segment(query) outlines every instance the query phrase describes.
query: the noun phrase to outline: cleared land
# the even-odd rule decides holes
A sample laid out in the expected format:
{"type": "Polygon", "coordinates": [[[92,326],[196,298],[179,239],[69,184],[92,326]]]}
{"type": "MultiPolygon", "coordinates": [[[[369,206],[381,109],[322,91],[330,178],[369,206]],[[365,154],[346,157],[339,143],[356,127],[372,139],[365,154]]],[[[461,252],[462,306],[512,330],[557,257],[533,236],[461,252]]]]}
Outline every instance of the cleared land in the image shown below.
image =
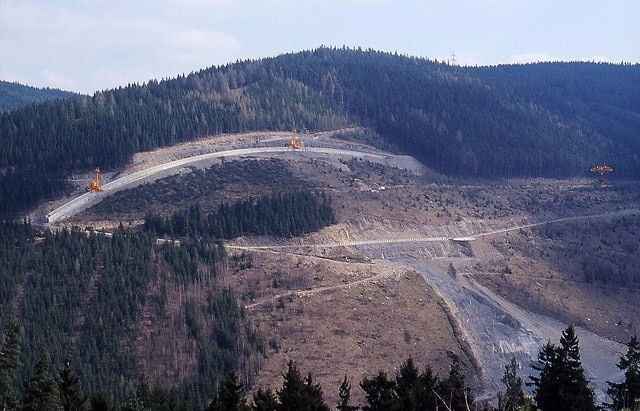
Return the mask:
{"type": "MultiPolygon", "coordinates": [[[[453,359],[459,359],[469,372],[471,383],[489,397],[497,392],[503,367],[514,354],[525,368],[545,340],[558,341],[561,331],[569,323],[578,325],[584,364],[601,393],[605,379],[615,379],[617,357],[631,334],[639,332],[640,294],[636,285],[588,283],[580,273],[582,264],[592,255],[607,263],[615,250],[617,258],[634,258],[638,250],[637,235],[608,234],[623,218],[628,229],[638,226],[638,184],[622,182],[602,190],[588,180],[514,180],[497,183],[459,182],[442,178],[417,165],[414,160],[331,138],[330,132],[302,139],[308,149],[314,146],[352,151],[348,154],[318,150],[280,152],[288,134],[259,133],[215,139],[139,155],[125,175],[194,155],[273,144],[278,150],[246,154],[231,161],[189,164],[202,168],[215,165],[215,176],[189,168],[178,168],[184,177],[177,176],[113,195],[100,204],[69,220],[69,224],[109,227],[121,222],[137,225],[147,209],[168,211],[196,202],[207,205],[255,194],[298,188],[321,189],[331,194],[338,217],[338,224],[300,239],[242,238],[228,244],[236,259],[225,279],[246,306],[248,317],[268,338],[272,351],[258,376],[257,385],[278,387],[288,358],[296,360],[304,372],[312,372],[333,404],[337,396],[337,388],[346,373],[355,384],[382,369],[393,375],[396,367],[411,354],[419,364],[430,364],[444,374],[453,359]],[[582,229],[563,230],[563,235],[542,227],[562,227],[570,223],[582,229]],[[189,174],[201,183],[183,183],[187,190],[181,192],[180,181],[189,181],[189,174]]],[[[141,327],[161,327],[152,323],[141,327]]]]}

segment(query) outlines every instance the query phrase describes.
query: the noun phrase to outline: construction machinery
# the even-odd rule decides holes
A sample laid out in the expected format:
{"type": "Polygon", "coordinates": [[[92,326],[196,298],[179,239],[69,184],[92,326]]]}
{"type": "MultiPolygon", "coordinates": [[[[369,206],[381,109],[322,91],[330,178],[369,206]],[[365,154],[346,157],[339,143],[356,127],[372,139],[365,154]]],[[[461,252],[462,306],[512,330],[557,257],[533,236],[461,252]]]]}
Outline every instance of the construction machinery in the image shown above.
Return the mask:
{"type": "Polygon", "coordinates": [[[613,168],[605,165],[600,165],[602,166],[596,166],[590,169],[591,172],[595,172],[600,174],[602,176],[598,179],[598,183],[602,186],[606,185],[606,181],[603,177],[605,173],[613,172],[613,168]]]}
{"type": "Polygon", "coordinates": [[[607,172],[612,172],[613,170],[613,168],[605,165],[600,165],[602,166],[596,166],[590,169],[590,171],[599,173],[602,175],[607,172]]]}
{"type": "Polygon", "coordinates": [[[99,181],[99,172],[100,172],[99,168],[95,168],[95,180],[90,181],[88,188],[87,186],[87,191],[90,192],[101,192],[103,191],[103,187],[101,185],[99,181]]]}
{"type": "Polygon", "coordinates": [[[296,130],[293,130],[293,136],[289,142],[287,143],[287,147],[289,148],[296,149],[300,149],[301,147],[297,139],[297,134],[296,130]]]}

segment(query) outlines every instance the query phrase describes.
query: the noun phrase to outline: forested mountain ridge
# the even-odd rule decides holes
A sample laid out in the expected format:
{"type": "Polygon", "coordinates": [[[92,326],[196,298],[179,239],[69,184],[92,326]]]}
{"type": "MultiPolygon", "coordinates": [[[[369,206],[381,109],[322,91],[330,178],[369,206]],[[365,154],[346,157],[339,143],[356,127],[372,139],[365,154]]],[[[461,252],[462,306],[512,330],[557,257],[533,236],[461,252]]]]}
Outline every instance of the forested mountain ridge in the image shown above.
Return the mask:
{"type": "Polygon", "coordinates": [[[472,68],[453,66],[433,61],[368,50],[319,48],[319,49],[214,67],[176,78],[125,87],[19,109],[0,115],[0,131],[3,141],[0,151],[0,213],[19,212],[64,189],[64,181],[70,172],[88,170],[96,166],[106,169],[119,167],[129,161],[133,153],[209,135],[256,130],[324,130],[355,124],[374,129],[381,136],[380,143],[410,153],[429,167],[451,176],[487,178],[533,176],[560,177],[583,175],[593,165],[603,163],[614,165],[617,175],[628,178],[640,178],[640,66],[587,63],[556,63],[472,68]]]}
{"type": "Polygon", "coordinates": [[[3,112],[18,108],[29,104],[38,103],[49,100],[68,98],[78,94],[57,89],[43,88],[37,88],[20,84],[19,83],[2,81],[0,79],[0,112],[3,112]]]}
{"type": "MultiPolygon", "coordinates": [[[[225,249],[213,229],[228,239],[249,233],[266,233],[284,237],[316,231],[336,221],[327,196],[304,191],[221,205],[217,214],[203,215],[197,205],[163,222],[160,217],[146,226],[149,232],[128,231],[121,225],[109,236],[77,229],[37,232],[28,222],[14,223],[0,220],[0,336],[4,338],[8,318],[16,318],[24,331],[17,358],[29,367],[16,369],[20,380],[27,380],[32,365],[38,361],[39,350],[44,349],[54,364],[70,363],[84,377],[83,386],[93,392],[104,388],[119,401],[124,401],[138,376],[145,376],[171,386],[177,396],[192,409],[201,409],[212,389],[231,371],[239,373],[246,382],[252,380],[266,351],[266,343],[260,333],[248,323],[234,291],[224,281],[229,265],[225,249]],[[165,225],[181,241],[158,244],[156,238],[165,225]]],[[[6,375],[7,366],[2,363],[2,375],[6,375]]],[[[2,390],[0,400],[6,395],[2,390]]]]}

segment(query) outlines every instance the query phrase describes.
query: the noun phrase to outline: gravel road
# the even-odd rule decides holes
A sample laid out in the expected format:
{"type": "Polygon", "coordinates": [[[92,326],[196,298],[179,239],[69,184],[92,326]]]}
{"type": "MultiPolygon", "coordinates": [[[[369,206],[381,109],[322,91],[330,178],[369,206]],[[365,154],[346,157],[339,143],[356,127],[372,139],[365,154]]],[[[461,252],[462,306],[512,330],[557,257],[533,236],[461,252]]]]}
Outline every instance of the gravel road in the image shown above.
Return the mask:
{"type": "Polygon", "coordinates": [[[364,158],[376,160],[383,160],[389,157],[381,154],[351,150],[334,148],[311,147],[295,150],[284,147],[255,147],[251,148],[241,148],[209,153],[183,158],[152,166],[116,179],[103,185],[104,192],[84,193],[59,207],[47,214],[46,219],[49,225],[53,225],[66,219],[102,201],[105,197],[121,190],[134,187],[145,182],[149,182],[173,174],[179,173],[187,166],[193,166],[206,167],[224,158],[269,154],[284,154],[306,156],[328,155],[334,157],[364,158]]]}
{"type": "MultiPolygon", "coordinates": [[[[377,260],[379,264],[410,267],[421,273],[436,288],[458,320],[468,342],[474,350],[474,354],[483,366],[484,397],[491,397],[503,388],[500,382],[506,364],[514,355],[523,367],[520,374],[525,376],[533,373],[529,366],[536,357],[541,346],[548,340],[558,344],[560,333],[568,326],[551,318],[525,311],[490,291],[462,273],[454,278],[447,273],[446,265],[453,257],[435,260],[424,255],[405,251],[394,253],[385,252],[385,260],[377,260]]],[[[306,147],[300,150],[270,146],[266,147],[238,148],[196,155],[149,166],[143,169],[105,183],[103,192],[84,193],[47,214],[47,220],[50,225],[58,223],[101,201],[109,195],[118,191],[174,174],[187,171],[189,167],[207,167],[227,157],[289,155],[307,156],[316,158],[324,156],[355,158],[363,158],[388,164],[407,162],[407,158],[362,151],[336,148],[306,147]]],[[[627,348],[623,345],[599,336],[577,327],[583,363],[588,376],[592,379],[599,401],[603,400],[607,380],[620,380],[621,374],[615,365],[627,348]]],[[[445,244],[460,241],[472,241],[488,235],[499,235],[505,232],[530,226],[507,227],[508,228],[482,233],[468,233],[457,236],[442,236],[354,241],[337,244],[317,244],[318,247],[349,246],[361,248],[365,246],[370,247],[371,258],[380,258],[376,247],[386,247],[394,243],[415,244],[421,247],[438,243],[440,248],[445,244]]],[[[639,210],[626,210],[619,213],[636,214],[639,210]]],[[[546,224],[567,219],[560,219],[536,224],[546,224]]],[[[278,248],[273,246],[248,248],[278,248]]]]}

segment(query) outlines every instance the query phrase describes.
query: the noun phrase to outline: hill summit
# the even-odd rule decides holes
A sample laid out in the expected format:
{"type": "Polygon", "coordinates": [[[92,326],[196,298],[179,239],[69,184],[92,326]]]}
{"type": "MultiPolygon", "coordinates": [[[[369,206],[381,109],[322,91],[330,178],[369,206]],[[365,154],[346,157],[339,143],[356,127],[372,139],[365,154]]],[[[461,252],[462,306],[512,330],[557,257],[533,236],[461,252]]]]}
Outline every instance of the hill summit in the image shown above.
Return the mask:
{"type": "Polygon", "coordinates": [[[450,176],[467,178],[548,177],[583,176],[594,165],[606,164],[614,166],[619,177],[640,178],[640,66],[575,62],[486,67],[459,67],[427,60],[369,50],[324,48],[214,67],[171,79],[130,85],[85,96],[44,103],[1,114],[0,127],[5,140],[0,150],[0,167],[4,172],[0,178],[1,212],[18,212],[64,190],[64,181],[70,172],[91,170],[97,166],[107,170],[125,165],[134,153],[212,135],[255,130],[326,130],[358,125],[370,130],[367,143],[413,155],[427,167],[450,176]]]}

